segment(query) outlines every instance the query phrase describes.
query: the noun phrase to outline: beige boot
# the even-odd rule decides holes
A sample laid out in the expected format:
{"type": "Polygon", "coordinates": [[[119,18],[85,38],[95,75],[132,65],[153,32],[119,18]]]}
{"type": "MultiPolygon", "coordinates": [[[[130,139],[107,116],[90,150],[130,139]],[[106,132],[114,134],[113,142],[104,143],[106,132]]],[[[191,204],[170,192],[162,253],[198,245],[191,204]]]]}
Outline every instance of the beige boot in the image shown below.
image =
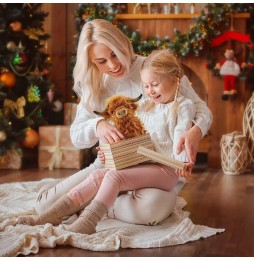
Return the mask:
{"type": "Polygon", "coordinates": [[[93,200],[84,210],[83,212],[76,221],[72,224],[66,227],[67,230],[78,233],[87,234],[92,234],[96,232],[96,228],[95,230],[97,224],[106,213],[107,213],[108,209],[103,203],[99,201],[93,200]]]}
{"type": "Polygon", "coordinates": [[[38,215],[22,216],[18,218],[17,223],[18,224],[39,225],[49,223],[56,225],[60,224],[62,221],[62,217],[72,214],[79,210],[81,208],[76,207],[66,195],[64,195],[61,197],[53,204],[47,209],[46,208],[45,212],[38,215]]]}

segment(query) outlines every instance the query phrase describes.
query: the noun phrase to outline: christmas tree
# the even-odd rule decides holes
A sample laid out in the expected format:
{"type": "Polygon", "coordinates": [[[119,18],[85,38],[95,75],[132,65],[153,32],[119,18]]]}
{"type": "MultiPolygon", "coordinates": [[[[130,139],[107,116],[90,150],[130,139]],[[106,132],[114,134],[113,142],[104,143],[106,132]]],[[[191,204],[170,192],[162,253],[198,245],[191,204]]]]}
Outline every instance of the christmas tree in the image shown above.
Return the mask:
{"type": "Polygon", "coordinates": [[[38,128],[39,126],[47,124],[47,120],[53,113],[51,104],[53,91],[53,85],[49,79],[49,75],[51,64],[50,58],[47,52],[47,40],[50,36],[44,32],[43,24],[48,14],[40,9],[42,4],[14,3],[0,4],[0,166],[4,164],[5,157],[8,151],[21,155],[24,148],[34,149],[39,143],[38,128]]]}

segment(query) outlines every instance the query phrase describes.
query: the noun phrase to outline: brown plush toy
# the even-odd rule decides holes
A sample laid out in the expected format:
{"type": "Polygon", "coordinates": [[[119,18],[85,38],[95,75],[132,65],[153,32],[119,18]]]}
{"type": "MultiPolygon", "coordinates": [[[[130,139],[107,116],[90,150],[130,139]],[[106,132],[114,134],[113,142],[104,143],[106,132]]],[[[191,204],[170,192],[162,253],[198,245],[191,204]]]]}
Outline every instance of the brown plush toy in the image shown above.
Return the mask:
{"type": "Polygon", "coordinates": [[[106,100],[106,106],[105,111],[101,112],[94,111],[94,113],[103,117],[107,120],[113,122],[115,127],[123,134],[126,139],[135,137],[140,136],[146,133],[143,123],[140,120],[135,114],[135,112],[138,107],[137,101],[141,99],[142,95],[136,98],[132,98],[122,95],[115,95],[106,100]]]}

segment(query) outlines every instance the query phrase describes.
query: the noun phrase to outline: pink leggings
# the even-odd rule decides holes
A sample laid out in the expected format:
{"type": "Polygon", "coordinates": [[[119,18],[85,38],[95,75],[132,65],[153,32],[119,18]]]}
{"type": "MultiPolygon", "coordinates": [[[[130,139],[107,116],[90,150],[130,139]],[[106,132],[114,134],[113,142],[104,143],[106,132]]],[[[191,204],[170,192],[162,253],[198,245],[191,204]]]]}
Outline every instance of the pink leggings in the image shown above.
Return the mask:
{"type": "Polygon", "coordinates": [[[93,198],[101,202],[109,208],[113,205],[120,191],[136,190],[142,188],[156,188],[164,190],[169,191],[175,186],[178,180],[178,176],[175,174],[175,170],[169,167],[163,165],[157,164],[148,164],[144,165],[140,165],[120,170],[98,169],[93,171],[89,176],[89,177],[68,192],[67,195],[72,201],[76,206],[81,206],[93,198]]]}

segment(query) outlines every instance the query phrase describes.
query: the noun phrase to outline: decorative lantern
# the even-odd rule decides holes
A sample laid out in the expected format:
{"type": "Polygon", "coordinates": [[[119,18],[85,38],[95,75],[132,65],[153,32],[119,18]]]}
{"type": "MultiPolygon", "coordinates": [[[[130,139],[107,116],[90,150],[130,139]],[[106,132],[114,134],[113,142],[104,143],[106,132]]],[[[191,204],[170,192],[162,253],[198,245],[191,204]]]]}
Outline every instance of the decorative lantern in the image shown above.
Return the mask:
{"type": "Polygon", "coordinates": [[[254,92],[253,92],[251,97],[248,102],[245,109],[243,117],[243,132],[246,137],[248,148],[249,165],[253,168],[254,164],[254,92]]]}

